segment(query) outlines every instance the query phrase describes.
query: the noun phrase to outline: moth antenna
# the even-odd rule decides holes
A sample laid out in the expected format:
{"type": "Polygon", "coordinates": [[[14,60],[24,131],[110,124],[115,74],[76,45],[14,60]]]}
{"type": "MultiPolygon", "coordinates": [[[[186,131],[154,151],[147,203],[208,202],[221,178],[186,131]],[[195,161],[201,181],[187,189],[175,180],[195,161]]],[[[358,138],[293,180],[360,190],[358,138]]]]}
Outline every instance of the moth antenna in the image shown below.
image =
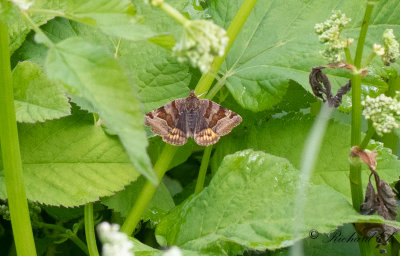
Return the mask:
{"type": "Polygon", "coordinates": [[[196,96],[200,98],[201,97],[205,95],[206,95],[207,92],[204,92],[196,96]]]}

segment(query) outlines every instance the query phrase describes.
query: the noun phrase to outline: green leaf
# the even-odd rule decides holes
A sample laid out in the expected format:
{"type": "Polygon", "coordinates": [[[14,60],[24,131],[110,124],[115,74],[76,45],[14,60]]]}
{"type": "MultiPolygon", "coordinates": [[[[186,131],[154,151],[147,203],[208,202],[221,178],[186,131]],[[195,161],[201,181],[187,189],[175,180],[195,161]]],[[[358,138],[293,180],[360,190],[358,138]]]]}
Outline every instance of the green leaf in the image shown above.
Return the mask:
{"type": "MultiPolygon", "coordinates": [[[[289,0],[259,0],[249,17],[225,60],[225,64],[220,71],[226,79],[226,86],[240,105],[253,111],[258,111],[270,109],[282,100],[288,86],[289,79],[296,81],[309,91],[311,91],[308,81],[308,75],[312,67],[328,63],[318,54],[323,46],[318,42],[318,38],[314,31],[314,25],[324,21],[331,15],[331,11],[339,9],[353,20],[344,31],[344,35],[357,39],[361,25],[365,4],[364,0],[347,1],[316,0],[307,1],[289,0]]],[[[371,52],[373,43],[380,42],[383,31],[387,28],[392,28],[398,36],[400,32],[400,13],[392,11],[400,8],[400,2],[396,0],[378,1],[371,18],[371,24],[368,30],[365,57],[371,52]]],[[[210,13],[214,21],[222,27],[227,28],[243,1],[239,0],[223,0],[211,2],[210,13]]],[[[348,80],[349,73],[341,71],[330,76],[335,91],[348,80]]],[[[366,79],[365,83],[379,87],[384,86],[384,81],[376,79],[366,79]]],[[[354,57],[356,42],[351,48],[354,57]]]]}
{"type": "MultiPolygon", "coordinates": [[[[93,117],[79,112],[70,117],[36,124],[19,124],[19,136],[23,167],[26,192],[29,200],[51,205],[62,205],[67,207],[76,206],[95,201],[101,197],[111,195],[138,178],[139,174],[132,165],[118,140],[105,134],[101,128],[93,125],[93,117]]],[[[0,174],[0,199],[7,199],[4,176],[0,174]]]]}
{"type": "MultiPolygon", "coordinates": [[[[250,150],[245,150],[225,157],[218,171],[213,178],[209,186],[199,194],[188,199],[181,205],[177,207],[161,221],[156,230],[157,241],[162,245],[176,245],[184,249],[198,251],[215,255],[236,255],[245,248],[260,250],[281,248],[291,245],[297,240],[293,236],[294,216],[295,212],[293,208],[297,190],[297,183],[299,172],[285,159],[264,153],[250,150]]],[[[345,200],[343,196],[328,187],[319,185],[309,185],[307,193],[307,203],[304,209],[304,225],[301,229],[301,237],[308,237],[310,229],[315,229],[322,233],[329,232],[339,225],[367,218],[375,218],[370,216],[362,216],[355,211],[350,203],[345,200]]]]}
{"type": "Polygon", "coordinates": [[[46,120],[56,119],[70,114],[70,106],[64,92],[53,82],[48,80],[43,69],[33,62],[20,62],[14,69],[12,74],[14,89],[14,94],[16,113],[16,118],[18,122],[36,123],[37,121],[42,122],[46,120]]]}
{"type": "MultiPolygon", "coordinates": [[[[13,5],[11,1],[7,0],[0,0],[0,18],[3,22],[9,26],[10,44],[10,53],[12,54],[15,50],[19,48],[24,41],[27,35],[30,31],[32,26],[27,20],[26,18],[22,16],[17,6],[13,5]]],[[[52,18],[56,15],[48,14],[33,14],[29,17],[39,26],[45,23],[52,18]]],[[[30,8],[35,8],[38,6],[51,6],[59,2],[55,0],[35,0],[30,8]]]]}
{"type": "MultiPolygon", "coordinates": [[[[253,148],[257,150],[262,150],[269,153],[286,158],[296,167],[299,169],[304,143],[313,123],[314,119],[309,115],[295,114],[297,115],[290,115],[280,118],[274,118],[267,121],[258,120],[245,123],[238,128],[234,130],[228,139],[222,138],[220,142],[216,145],[216,150],[211,161],[211,165],[214,172],[216,171],[223,158],[228,154],[247,148],[253,148]]],[[[312,175],[312,181],[316,184],[324,184],[343,194],[351,202],[351,196],[349,182],[349,161],[348,161],[350,150],[349,142],[351,130],[349,125],[342,124],[330,121],[326,131],[318,159],[312,175]]],[[[400,161],[379,143],[375,142],[369,144],[369,149],[376,151],[379,155],[377,159],[377,171],[382,179],[389,183],[397,181],[400,174],[400,161]]],[[[370,172],[366,165],[363,165],[363,185],[367,184],[370,172]]]]}
{"type": "Polygon", "coordinates": [[[46,61],[47,72],[49,77],[61,81],[65,84],[73,87],[79,91],[79,96],[87,99],[99,113],[101,118],[105,121],[108,127],[119,136],[127,152],[132,163],[138,170],[142,174],[154,183],[157,183],[157,178],[150,166],[150,161],[146,153],[147,142],[146,135],[144,131],[144,119],[141,111],[139,102],[136,97],[135,93],[123,69],[115,59],[101,46],[92,45],[81,38],[76,37],[67,39],[58,43],[52,48],[50,48],[46,61]]]}
{"type": "MultiPolygon", "coordinates": [[[[129,237],[130,241],[132,241],[134,246],[133,247],[132,252],[133,252],[135,256],[157,256],[168,255],[164,249],[164,251],[155,249],[147,245],[142,243],[136,239],[132,237],[129,237]]],[[[195,251],[181,250],[182,254],[182,255],[189,256],[207,256],[207,255],[196,252],[195,251]]]]}
{"type": "Polygon", "coordinates": [[[88,1],[83,4],[81,0],[69,0],[65,2],[65,17],[93,26],[97,26],[106,34],[123,38],[130,40],[144,40],[156,35],[149,27],[139,24],[137,19],[135,17],[134,7],[129,0],[104,0],[88,1]]]}
{"type": "MultiPolygon", "coordinates": [[[[122,217],[127,217],[131,209],[135,203],[139,194],[143,187],[146,181],[143,177],[139,177],[137,180],[125,188],[125,189],[110,197],[102,198],[102,203],[111,209],[115,211],[120,213],[122,217]]],[[[174,202],[168,190],[165,185],[161,182],[155,193],[141,217],[142,220],[147,221],[149,220],[155,224],[157,224],[161,219],[164,216],[175,206],[174,202]]]]}

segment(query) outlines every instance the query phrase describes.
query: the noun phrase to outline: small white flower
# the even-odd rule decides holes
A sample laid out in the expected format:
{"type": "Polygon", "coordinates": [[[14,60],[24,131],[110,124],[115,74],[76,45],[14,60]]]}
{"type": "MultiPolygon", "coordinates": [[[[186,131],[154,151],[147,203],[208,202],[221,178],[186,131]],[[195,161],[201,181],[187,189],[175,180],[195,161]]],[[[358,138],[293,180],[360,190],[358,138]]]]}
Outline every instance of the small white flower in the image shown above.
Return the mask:
{"type": "Polygon", "coordinates": [[[179,247],[175,246],[170,247],[168,250],[167,250],[164,252],[162,256],[183,256],[183,254],[179,247]]]}
{"type": "Polygon", "coordinates": [[[346,17],[347,16],[338,10],[336,11],[332,11],[331,17],[326,21],[322,23],[316,24],[314,28],[319,37],[320,42],[325,45],[325,49],[320,52],[324,57],[328,59],[332,62],[340,62],[342,59],[341,51],[342,53],[343,48],[347,47],[353,43],[354,39],[350,38],[344,39],[341,38],[341,32],[347,23],[351,21],[351,19],[346,17]]]}
{"type": "Polygon", "coordinates": [[[32,6],[34,2],[33,1],[25,0],[13,0],[11,1],[21,9],[23,10],[27,10],[32,6]]]}
{"type": "Polygon", "coordinates": [[[394,128],[399,128],[400,118],[400,93],[398,92],[394,98],[388,97],[382,94],[375,98],[372,98],[368,96],[366,98],[362,103],[365,107],[363,111],[365,118],[371,120],[374,128],[379,136],[381,136],[385,133],[390,133],[394,128]]]}
{"type": "Polygon", "coordinates": [[[399,48],[399,44],[397,40],[396,40],[392,29],[386,29],[383,34],[384,48],[385,52],[383,56],[382,54],[382,59],[385,65],[388,65],[393,62],[400,56],[399,48]]]}
{"type": "Polygon", "coordinates": [[[133,243],[129,240],[127,235],[125,233],[119,232],[119,228],[120,228],[118,224],[110,224],[106,222],[101,222],[97,227],[98,235],[100,240],[103,244],[102,251],[102,256],[134,256],[134,253],[130,252],[133,247],[133,243]]]}
{"type": "Polygon", "coordinates": [[[226,35],[225,30],[216,25],[212,21],[206,20],[188,20],[184,27],[183,33],[179,42],[178,41],[173,49],[174,55],[178,57],[178,61],[184,61],[189,60],[193,66],[199,67],[203,73],[208,71],[215,56],[223,56],[229,39],[226,35]]]}
{"type": "Polygon", "coordinates": [[[380,56],[384,55],[385,51],[384,47],[382,45],[378,44],[373,44],[373,49],[376,54],[376,55],[380,56]]]}

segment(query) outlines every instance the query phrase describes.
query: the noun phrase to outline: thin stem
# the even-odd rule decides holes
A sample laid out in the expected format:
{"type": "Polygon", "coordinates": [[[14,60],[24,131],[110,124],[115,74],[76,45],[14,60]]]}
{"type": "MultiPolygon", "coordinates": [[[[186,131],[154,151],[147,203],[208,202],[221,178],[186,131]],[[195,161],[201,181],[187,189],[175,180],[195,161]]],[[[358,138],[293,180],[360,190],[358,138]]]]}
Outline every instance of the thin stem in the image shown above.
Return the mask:
{"type": "MultiPolygon", "coordinates": [[[[326,129],[333,109],[329,107],[327,103],[324,103],[308,135],[303,148],[303,153],[301,159],[301,165],[299,179],[295,201],[294,210],[294,235],[295,239],[301,238],[301,234],[304,227],[304,210],[306,206],[307,198],[306,191],[307,193],[307,185],[310,179],[318,157],[326,129]]],[[[296,256],[300,256],[304,255],[302,241],[300,240],[290,249],[290,255],[296,256]]]]}
{"type": "Polygon", "coordinates": [[[363,150],[368,146],[369,142],[374,135],[375,134],[375,130],[374,127],[373,127],[371,122],[369,120],[368,125],[368,129],[367,133],[363,139],[359,147],[362,151],[363,150]]]}
{"type": "MultiPolygon", "coordinates": [[[[121,228],[121,231],[129,235],[131,235],[139,222],[143,212],[152,198],[157,188],[157,185],[155,185],[148,180],[147,179],[135,203],[126,219],[121,228]]],[[[173,158],[179,147],[166,144],[163,149],[158,159],[154,166],[154,171],[157,176],[159,181],[161,180],[168,168],[173,158]]]]}
{"type": "Polygon", "coordinates": [[[212,99],[217,93],[224,85],[226,80],[225,76],[218,80],[218,81],[211,89],[209,92],[208,94],[207,92],[206,98],[208,99],[212,99]]]}
{"type": "Polygon", "coordinates": [[[9,208],[13,233],[17,254],[23,256],[36,255],[36,251],[31,224],[26,194],[24,185],[22,163],[20,153],[18,134],[14,105],[14,101],[10,61],[8,36],[8,28],[0,20],[0,112],[0,136],[4,173],[9,208]]]}
{"type": "Polygon", "coordinates": [[[183,25],[188,25],[186,24],[190,21],[177,10],[173,7],[168,4],[164,1],[158,6],[167,13],[176,20],[183,25]]]}
{"type": "Polygon", "coordinates": [[[31,24],[32,28],[36,33],[41,35],[43,40],[45,41],[47,45],[52,47],[56,46],[54,44],[46,35],[39,27],[29,16],[25,11],[21,11],[22,14],[29,23],[31,24]]]}
{"type": "Polygon", "coordinates": [[[203,190],[205,178],[206,177],[207,169],[211,153],[212,149],[212,145],[205,148],[201,163],[198,178],[196,183],[195,192],[193,193],[197,194],[201,192],[203,190]]]}
{"type": "Polygon", "coordinates": [[[197,95],[202,94],[209,91],[215,76],[219,70],[235,40],[244,24],[258,0],[247,0],[244,1],[230,25],[227,31],[227,35],[229,39],[228,45],[225,50],[225,54],[220,57],[216,57],[213,62],[209,71],[209,72],[203,74],[198,83],[196,87],[195,92],[197,95]]]}
{"type": "Polygon", "coordinates": [[[59,225],[46,223],[42,222],[38,222],[34,223],[40,228],[43,228],[56,230],[62,233],[84,252],[87,255],[89,255],[88,249],[85,243],[73,232],[69,229],[63,227],[59,225]]]}
{"type": "Polygon", "coordinates": [[[88,250],[90,256],[99,256],[96,241],[94,226],[93,209],[93,203],[87,203],[89,204],[85,205],[84,211],[85,231],[86,239],[88,250]]]}
{"type": "Polygon", "coordinates": [[[365,67],[367,67],[377,55],[376,54],[375,52],[372,52],[367,59],[363,65],[365,67]]]}
{"type": "Polygon", "coordinates": [[[348,47],[345,47],[344,50],[346,58],[346,62],[351,65],[353,65],[353,59],[352,59],[350,51],[348,47]]]}

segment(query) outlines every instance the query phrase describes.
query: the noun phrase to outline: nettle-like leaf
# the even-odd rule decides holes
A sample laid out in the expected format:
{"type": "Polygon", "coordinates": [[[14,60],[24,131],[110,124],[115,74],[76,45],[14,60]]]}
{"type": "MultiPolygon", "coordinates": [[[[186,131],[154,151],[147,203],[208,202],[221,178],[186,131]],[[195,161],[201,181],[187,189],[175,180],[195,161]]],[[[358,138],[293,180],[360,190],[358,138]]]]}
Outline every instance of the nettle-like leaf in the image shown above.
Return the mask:
{"type": "MultiPolygon", "coordinates": [[[[157,241],[162,245],[177,245],[183,249],[194,250],[215,255],[236,255],[242,252],[245,248],[258,250],[275,249],[291,245],[297,240],[294,236],[295,208],[294,209],[299,171],[292,166],[288,160],[261,152],[245,150],[225,157],[218,170],[208,186],[199,194],[191,197],[177,207],[161,221],[156,230],[157,241]]],[[[301,238],[308,237],[310,230],[315,229],[322,233],[329,232],[338,225],[363,219],[371,219],[380,217],[364,216],[355,211],[350,203],[345,200],[343,196],[326,186],[320,185],[308,185],[307,190],[307,202],[304,209],[304,226],[300,229],[301,238]]]]}
{"type": "Polygon", "coordinates": [[[18,122],[36,123],[37,121],[42,122],[46,120],[56,119],[70,114],[70,106],[67,98],[64,92],[53,82],[48,80],[44,70],[38,65],[32,62],[27,61],[18,63],[12,73],[14,92],[16,118],[18,122]]]}
{"type": "Polygon", "coordinates": [[[122,67],[107,51],[104,47],[91,44],[87,42],[82,38],[77,37],[73,37],[60,42],[49,49],[48,55],[46,61],[46,65],[48,76],[76,89],[78,96],[86,98],[99,113],[100,117],[106,122],[107,127],[119,136],[129,156],[132,163],[138,170],[142,174],[154,183],[158,181],[151,167],[149,158],[146,153],[147,141],[144,129],[144,119],[140,108],[140,104],[130,83],[122,67]]]}
{"type": "MultiPolygon", "coordinates": [[[[12,53],[21,46],[31,29],[31,25],[27,19],[21,15],[19,8],[10,1],[8,0],[0,0],[0,18],[3,22],[9,26],[10,53],[12,53]]],[[[33,14],[30,18],[38,25],[42,25],[55,16],[56,15],[50,14],[33,14]]],[[[32,8],[35,8],[39,6],[51,6],[58,2],[57,0],[35,0],[32,8]]]]}
{"type": "MultiPolygon", "coordinates": [[[[29,200],[51,205],[76,206],[97,200],[101,197],[111,195],[138,178],[139,173],[131,164],[123,148],[116,137],[110,137],[99,127],[94,126],[92,116],[79,112],[70,117],[36,124],[19,124],[19,136],[24,175],[24,180],[27,196],[29,200]]],[[[0,175],[0,199],[6,199],[5,181],[3,175],[0,175]]]]}
{"type": "MultiPolygon", "coordinates": [[[[264,151],[279,156],[287,158],[293,165],[299,168],[303,149],[304,143],[314,121],[310,115],[295,114],[297,115],[290,115],[280,118],[272,118],[266,122],[259,120],[244,123],[240,128],[233,131],[229,139],[222,138],[220,142],[216,145],[216,150],[211,161],[212,170],[215,172],[223,158],[228,154],[247,148],[251,148],[264,151]]],[[[314,184],[323,184],[331,187],[342,194],[351,202],[351,195],[349,183],[349,160],[350,148],[349,143],[351,130],[349,125],[330,121],[325,134],[320,152],[311,179],[314,184]]],[[[379,143],[371,142],[368,148],[372,149],[378,153],[378,165],[377,171],[382,179],[389,183],[397,181],[400,174],[400,161],[379,143]]],[[[362,179],[363,177],[363,184],[367,184],[370,171],[363,165],[362,179]]]]}
{"type": "MultiPolygon", "coordinates": [[[[344,31],[345,36],[357,39],[364,13],[360,10],[365,9],[365,0],[350,1],[342,0],[337,1],[323,0],[300,1],[296,0],[260,0],[251,13],[228,55],[221,71],[227,87],[239,104],[245,108],[254,111],[270,109],[282,100],[288,86],[289,79],[296,81],[309,91],[308,75],[312,67],[327,63],[318,53],[322,48],[314,31],[314,25],[324,21],[331,15],[331,11],[339,9],[353,20],[344,31]]],[[[392,13],[395,9],[400,8],[400,3],[396,0],[380,1],[374,9],[368,31],[366,46],[366,57],[371,51],[373,43],[380,42],[383,31],[388,28],[393,28],[396,34],[400,33],[400,12],[392,13]]],[[[243,1],[239,0],[221,0],[211,2],[210,13],[214,21],[222,27],[227,28],[243,1]]],[[[330,77],[335,93],[338,88],[347,82],[350,76],[348,72],[334,71],[330,77]]],[[[365,79],[364,83],[378,87],[382,87],[386,84],[374,75],[365,79]]],[[[351,50],[354,55],[355,46],[351,46],[351,50]]]]}
{"type": "MultiPolygon", "coordinates": [[[[122,217],[127,217],[131,209],[135,203],[145,183],[145,179],[143,177],[139,177],[136,181],[128,186],[123,190],[119,192],[111,197],[107,197],[102,199],[102,203],[111,209],[115,211],[120,213],[122,217]]],[[[149,220],[156,225],[161,219],[164,216],[175,206],[174,202],[166,186],[161,182],[158,188],[141,217],[145,221],[149,220]]]]}

